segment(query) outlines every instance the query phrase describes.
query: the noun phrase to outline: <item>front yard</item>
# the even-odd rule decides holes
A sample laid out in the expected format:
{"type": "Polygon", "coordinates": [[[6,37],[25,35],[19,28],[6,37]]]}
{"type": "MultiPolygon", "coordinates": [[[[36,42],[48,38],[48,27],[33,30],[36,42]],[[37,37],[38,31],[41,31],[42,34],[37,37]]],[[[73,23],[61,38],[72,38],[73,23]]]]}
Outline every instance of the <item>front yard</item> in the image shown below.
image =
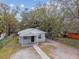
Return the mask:
{"type": "MultiPolygon", "coordinates": [[[[51,59],[58,59],[56,58],[60,59],[58,58],[62,59],[66,59],[64,58],[69,59],[67,58],[74,59],[78,59],[79,57],[79,50],[75,48],[71,47],[72,46],[77,47],[79,47],[79,40],[74,40],[66,38],[56,38],[61,40],[57,41],[59,40],[55,41],[51,40],[46,41],[48,42],[40,43],[39,46],[51,59]],[[66,43],[64,44],[60,42],[62,42],[66,43]],[[67,46],[70,45],[71,45],[71,46],[67,46]],[[66,44],[68,45],[65,45],[66,44]]],[[[0,50],[0,59],[10,59],[11,55],[17,52],[17,51],[22,49],[24,51],[22,53],[25,54],[29,53],[28,54],[29,57],[30,55],[35,57],[33,58],[35,59],[36,57],[40,59],[41,59],[39,55],[38,55],[36,51],[34,52],[33,48],[29,48],[24,50],[22,48],[24,47],[21,47],[18,43],[18,38],[16,35],[15,37],[11,36],[9,37],[5,40],[0,41],[0,44],[1,42],[2,46],[0,46],[1,47],[0,50]],[[39,56],[36,56],[37,55],[39,56]]],[[[22,58],[27,57],[27,55],[26,55],[22,58]]],[[[21,56],[21,52],[20,54],[21,56]]]]}
{"type": "Polygon", "coordinates": [[[65,44],[69,45],[76,48],[79,48],[79,40],[67,38],[56,38],[57,40],[58,41],[65,44]]]}
{"type": "Polygon", "coordinates": [[[1,45],[4,46],[0,48],[0,59],[41,59],[41,58],[37,52],[32,48],[34,47],[30,47],[26,48],[28,47],[26,46],[23,47],[18,44],[18,37],[16,36],[9,36],[8,39],[5,39],[1,41],[0,42],[5,43],[1,45]],[[19,55],[20,55],[20,56],[19,57],[19,55]]]}
{"type": "Polygon", "coordinates": [[[42,43],[39,45],[42,50],[52,59],[79,59],[79,49],[75,48],[70,46],[57,41],[49,40],[47,41],[49,42],[42,43]],[[72,51],[73,51],[73,52],[72,53],[72,51]]]}
{"type": "Polygon", "coordinates": [[[11,55],[12,54],[19,50],[20,49],[22,48],[17,44],[17,37],[9,37],[7,40],[7,41],[6,45],[4,41],[3,43],[5,44],[4,47],[3,46],[0,50],[0,59],[9,59],[11,55]]]}
{"type": "Polygon", "coordinates": [[[56,48],[53,46],[48,44],[50,43],[46,42],[44,43],[42,43],[39,45],[42,50],[52,59],[54,59],[53,56],[53,50],[56,48]]]}

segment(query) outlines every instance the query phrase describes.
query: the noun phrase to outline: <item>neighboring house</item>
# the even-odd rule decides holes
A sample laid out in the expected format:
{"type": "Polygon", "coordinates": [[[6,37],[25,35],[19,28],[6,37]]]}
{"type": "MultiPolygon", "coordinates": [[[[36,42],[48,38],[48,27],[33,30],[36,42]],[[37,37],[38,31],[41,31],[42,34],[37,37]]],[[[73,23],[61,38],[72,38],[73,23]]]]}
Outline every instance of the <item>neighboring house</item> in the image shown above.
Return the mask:
{"type": "Polygon", "coordinates": [[[21,45],[25,45],[30,43],[34,43],[43,42],[45,41],[45,34],[46,32],[33,28],[28,28],[30,29],[21,30],[23,31],[18,32],[19,36],[19,42],[21,45]]]}
{"type": "Polygon", "coordinates": [[[2,33],[0,36],[0,40],[4,39],[4,38],[6,35],[6,33],[2,33]]]}

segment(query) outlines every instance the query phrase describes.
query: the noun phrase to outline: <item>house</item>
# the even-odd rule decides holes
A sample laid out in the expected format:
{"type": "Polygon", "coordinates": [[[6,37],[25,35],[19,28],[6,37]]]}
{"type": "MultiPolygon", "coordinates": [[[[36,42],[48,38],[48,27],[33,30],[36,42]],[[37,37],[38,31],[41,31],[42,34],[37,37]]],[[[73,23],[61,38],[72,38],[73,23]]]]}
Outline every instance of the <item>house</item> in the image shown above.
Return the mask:
{"type": "Polygon", "coordinates": [[[6,35],[6,33],[2,33],[1,35],[0,33],[0,40],[4,39],[6,35]]]}
{"type": "Polygon", "coordinates": [[[28,28],[30,29],[21,30],[23,31],[18,32],[19,36],[19,43],[22,45],[24,45],[32,43],[44,42],[45,40],[45,34],[46,32],[33,28],[28,28]]]}

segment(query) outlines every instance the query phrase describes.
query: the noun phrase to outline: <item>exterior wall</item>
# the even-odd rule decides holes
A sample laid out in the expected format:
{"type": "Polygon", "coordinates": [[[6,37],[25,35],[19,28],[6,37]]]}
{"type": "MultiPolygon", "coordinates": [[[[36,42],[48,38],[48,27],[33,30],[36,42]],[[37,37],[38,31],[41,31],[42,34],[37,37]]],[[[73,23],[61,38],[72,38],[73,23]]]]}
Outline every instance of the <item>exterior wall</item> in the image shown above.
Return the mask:
{"type": "Polygon", "coordinates": [[[24,44],[31,43],[31,37],[27,37],[27,39],[23,39],[23,42],[24,44]]]}
{"type": "Polygon", "coordinates": [[[23,40],[22,42],[23,37],[19,36],[19,43],[22,44],[23,40]]]}
{"type": "MultiPolygon", "coordinates": [[[[27,37],[27,39],[24,39],[23,36],[20,36],[19,38],[19,42],[21,45],[25,45],[29,43],[33,43],[31,41],[31,37],[27,37]]],[[[40,34],[37,34],[37,36],[34,36],[34,43],[40,42],[44,42],[45,40],[45,34],[43,33],[42,32],[40,40],[38,37],[40,34]]]]}
{"type": "Polygon", "coordinates": [[[20,38],[19,36],[19,43],[23,45],[30,43],[31,43],[31,37],[27,37],[27,39],[25,39],[21,36],[20,38]]]}
{"type": "Polygon", "coordinates": [[[38,42],[37,41],[37,36],[34,36],[34,43],[38,42]]]}
{"type": "Polygon", "coordinates": [[[44,42],[45,40],[45,34],[41,34],[41,39],[38,38],[39,34],[36,36],[36,42],[44,42]]]}

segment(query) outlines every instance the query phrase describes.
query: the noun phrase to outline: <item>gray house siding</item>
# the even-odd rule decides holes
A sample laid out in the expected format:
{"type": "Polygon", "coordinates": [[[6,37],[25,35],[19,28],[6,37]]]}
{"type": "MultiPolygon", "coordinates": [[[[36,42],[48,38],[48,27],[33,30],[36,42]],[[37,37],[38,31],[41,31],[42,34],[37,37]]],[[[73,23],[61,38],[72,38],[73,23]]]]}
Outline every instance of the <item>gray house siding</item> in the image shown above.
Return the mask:
{"type": "Polygon", "coordinates": [[[39,34],[36,36],[36,42],[44,42],[45,40],[45,34],[43,33],[44,34],[40,34],[41,36],[41,38],[39,38],[39,34]]]}
{"type": "MultiPolygon", "coordinates": [[[[20,37],[19,38],[19,43],[23,45],[28,44],[33,42],[31,42],[31,36],[27,37],[27,39],[23,39],[25,38],[22,36],[20,37]]],[[[39,34],[36,36],[34,36],[34,42],[33,43],[42,42],[46,41],[45,40],[45,34],[40,34],[41,36],[40,40],[39,38],[39,34]]]]}
{"type": "Polygon", "coordinates": [[[22,44],[23,40],[22,41],[23,37],[19,36],[19,43],[22,44]]]}
{"type": "Polygon", "coordinates": [[[24,39],[23,37],[23,42],[24,44],[31,43],[31,37],[27,37],[27,39],[24,39]]]}
{"type": "Polygon", "coordinates": [[[32,43],[31,42],[31,37],[28,37],[28,39],[23,39],[25,38],[21,36],[19,39],[19,43],[22,44],[32,43]]]}

